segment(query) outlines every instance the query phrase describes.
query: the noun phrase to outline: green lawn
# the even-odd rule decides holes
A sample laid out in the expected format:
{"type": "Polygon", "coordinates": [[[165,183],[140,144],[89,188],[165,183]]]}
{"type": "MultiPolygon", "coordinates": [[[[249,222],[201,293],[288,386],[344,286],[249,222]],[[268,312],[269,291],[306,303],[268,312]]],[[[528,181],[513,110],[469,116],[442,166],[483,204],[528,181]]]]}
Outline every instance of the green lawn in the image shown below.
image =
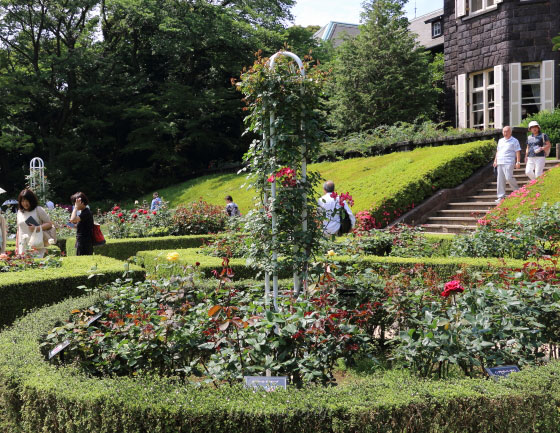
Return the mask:
{"type": "MultiPolygon", "coordinates": [[[[442,175],[442,168],[460,160],[460,169],[471,160],[472,153],[488,153],[488,149],[494,149],[495,145],[491,142],[486,141],[459,145],[417,149],[411,152],[399,152],[376,157],[358,158],[334,162],[326,162],[310,165],[310,170],[319,172],[323,179],[332,179],[335,183],[338,192],[349,192],[355,200],[354,212],[369,209],[375,204],[379,204],[383,201],[397,196],[409,187],[416,188],[419,182],[434,181],[438,187],[454,186],[472,173],[472,167],[466,167],[463,171],[453,168],[442,175]]],[[[202,177],[159,190],[160,195],[173,207],[191,202],[201,198],[212,204],[225,205],[224,197],[230,194],[244,214],[253,207],[254,190],[247,190],[246,174],[218,174],[202,177]]],[[[317,190],[317,196],[322,195],[320,186],[317,190]]],[[[146,196],[146,200],[152,197],[146,196]]]]}

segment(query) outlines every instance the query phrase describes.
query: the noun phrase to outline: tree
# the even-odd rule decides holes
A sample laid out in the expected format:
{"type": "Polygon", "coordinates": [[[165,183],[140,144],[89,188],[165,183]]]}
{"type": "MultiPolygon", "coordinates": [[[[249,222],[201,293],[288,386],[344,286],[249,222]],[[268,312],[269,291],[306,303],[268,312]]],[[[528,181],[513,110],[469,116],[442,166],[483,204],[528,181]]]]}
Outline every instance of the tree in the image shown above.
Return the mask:
{"type": "Polygon", "coordinates": [[[348,40],[338,48],[333,65],[333,77],[330,120],[336,131],[340,134],[367,130],[383,124],[392,124],[398,121],[413,121],[421,116],[431,116],[436,110],[437,89],[433,86],[429,63],[429,55],[418,44],[414,35],[408,31],[408,21],[404,14],[403,7],[406,1],[400,0],[369,0],[362,15],[364,23],[360,28],[360,33],[356,38],[348,40]]]}

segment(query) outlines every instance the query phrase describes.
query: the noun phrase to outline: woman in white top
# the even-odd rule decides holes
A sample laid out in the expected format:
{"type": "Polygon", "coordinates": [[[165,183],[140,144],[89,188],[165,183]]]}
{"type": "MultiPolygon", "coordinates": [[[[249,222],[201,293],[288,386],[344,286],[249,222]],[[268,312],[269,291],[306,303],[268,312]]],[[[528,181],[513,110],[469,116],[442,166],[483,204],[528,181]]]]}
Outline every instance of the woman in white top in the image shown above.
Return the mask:
{"type": "MultiPolygon", "coordinates": [[[[30,237],[34,231],[39,230],[39,226],[45,231],[52,229],[52,223],[48,215],[44,209],[38,205],[38,197],[29,189],[25,189],[18,196],[17,228],[16,243],[18,254],[23,254],[30,249],[28,246],[30,237]],[[38,226],[27,223],[30,217],[40,225],[38,226]]],[[[32,252],[35,257],[43,257],[47,248],[40,248],[32,252]]]]}

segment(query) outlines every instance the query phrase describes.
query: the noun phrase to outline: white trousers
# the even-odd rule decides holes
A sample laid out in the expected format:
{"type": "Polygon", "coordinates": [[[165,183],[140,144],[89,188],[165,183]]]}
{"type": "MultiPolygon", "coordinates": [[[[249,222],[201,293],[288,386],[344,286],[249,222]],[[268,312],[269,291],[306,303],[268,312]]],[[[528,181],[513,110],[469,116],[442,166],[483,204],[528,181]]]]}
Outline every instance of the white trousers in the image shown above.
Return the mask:
{"type": "Polygon", "coordinates": [[[515,178],[513,174],[514,169],[514,165],[509,165],[499,164],[497,167],[497,195],[498,199],[503,199],[506,195],[506,181],[516,191],[519,187],[515,178]]]}
{"type": "Polygon", "coordinates": [[[544,170],[545,162],[546,158],[542,157],[528,157],[525,172],[528,177],[533,180],[542,175],[544,170]]]}

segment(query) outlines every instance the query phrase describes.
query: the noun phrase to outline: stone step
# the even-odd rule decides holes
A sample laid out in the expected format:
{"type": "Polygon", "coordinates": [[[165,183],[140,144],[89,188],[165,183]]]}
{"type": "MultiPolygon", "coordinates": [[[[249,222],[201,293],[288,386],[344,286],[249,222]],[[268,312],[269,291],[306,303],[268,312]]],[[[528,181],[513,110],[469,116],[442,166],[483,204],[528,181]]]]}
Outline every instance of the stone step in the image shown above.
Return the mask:
{"type": "MultiPolygon", "coordinates": [[[[497,181],[493,181],[486,184],[486,187],[490,188],[492,187],[496,188],[497,186],[497,181]]],[[[516,179],[519,186],[520,187],[529,183],[529,181],[527,180],[522,180],[520,181],[516,179]]],[[[509,188],[509,183],[508,186],[509,188]]]]}
{"type": "Polygon", "coordinates": [[[459,234],[475,230],[475,226],[468,226],[449,224],[424,224],[420,227],[422,227],[425,233],[439,234],[442,233],[452,233],[459,234]]]}
{"type": "Polygon", "coordinates": [[[434,216],[427,219],[427,224],[434,224],[453,225],[476,226],[478,218],[470,216],[464,217],[444,216],[438,217],[440,216],[434,216]]]}
{"type": "Polygon", "coordinates": [[[480,202],[478,201],[487,202],[493,202],[496,198],[496,192],[495,190],[492,192],[484,193],[480,193],[476,195],[466,197],[463,199],[467,202],[480,202]]]}
{"type": "Polygon", "coordinates": [[[473,210],[471,211],[480,210],[487,210],[493,208],[496,204],[493,199],[489,198],[483,201],[459,202],[452,202],[448,203],[447,209],[452,210],[473,210]]]}
{"type": "Polygon", "coordinates": [[[464,217],[475,218],[479,219],[486,215],[489,211],[489,209],[484,210],[480,209],[445,209],[437,212],[436,217],[464,217]]]}

